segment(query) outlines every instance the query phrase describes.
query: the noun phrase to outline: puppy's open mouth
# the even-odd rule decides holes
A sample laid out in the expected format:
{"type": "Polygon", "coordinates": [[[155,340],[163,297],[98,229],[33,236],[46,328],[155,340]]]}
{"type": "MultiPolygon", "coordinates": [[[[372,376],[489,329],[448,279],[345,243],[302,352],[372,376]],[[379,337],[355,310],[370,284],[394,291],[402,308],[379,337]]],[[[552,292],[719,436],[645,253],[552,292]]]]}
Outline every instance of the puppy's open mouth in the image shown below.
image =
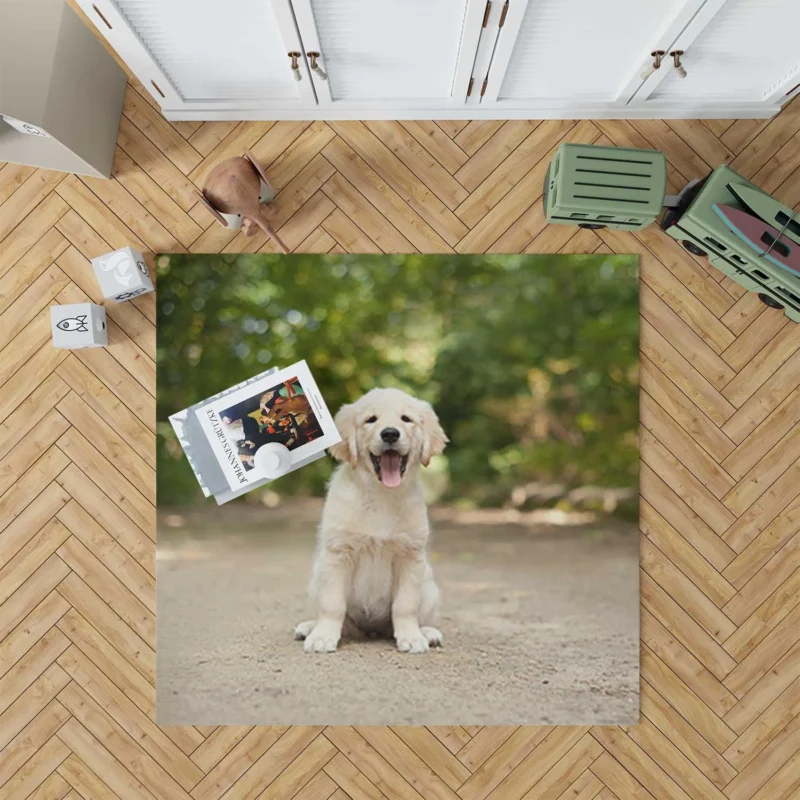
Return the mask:
{"type": "Polygon", "coordinates": [[[370,454],[371,459],[374,470],[379,481],[385,486],[391,488],[399,486],[402,480],[406,470],[408,462],[408,455],[402,455],[398,452],[394,450],[388,450],[379,455],[370,454]]]}

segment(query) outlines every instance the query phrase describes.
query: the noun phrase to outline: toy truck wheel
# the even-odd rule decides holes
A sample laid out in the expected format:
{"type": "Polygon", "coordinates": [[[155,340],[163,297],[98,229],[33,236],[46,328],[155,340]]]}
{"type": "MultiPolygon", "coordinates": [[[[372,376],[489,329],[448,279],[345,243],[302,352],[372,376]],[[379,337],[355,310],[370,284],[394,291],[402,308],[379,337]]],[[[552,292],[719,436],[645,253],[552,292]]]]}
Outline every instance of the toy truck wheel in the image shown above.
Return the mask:
{"type": "Polygon", "coordinates": [[[762,303],[771,308],[780,310],[784,309],[784,306],[776,300],[770,296],[764,293],[759,293],[758,296],[762,303]]]}
{"type": "Polygon", "coordinates": [[[706,257],[708,252],[704,251],[692,242],[687,240],[683,240],[682,243],[683,247],[689,252],[696,256],[701,257],[706,257]]]}
{"type": "Polygon", "coordinates": [[[580,228],[593,230],[606,228],[606,226],[601,224],[589,223],[579,223],[578,226],[580,228]]]}

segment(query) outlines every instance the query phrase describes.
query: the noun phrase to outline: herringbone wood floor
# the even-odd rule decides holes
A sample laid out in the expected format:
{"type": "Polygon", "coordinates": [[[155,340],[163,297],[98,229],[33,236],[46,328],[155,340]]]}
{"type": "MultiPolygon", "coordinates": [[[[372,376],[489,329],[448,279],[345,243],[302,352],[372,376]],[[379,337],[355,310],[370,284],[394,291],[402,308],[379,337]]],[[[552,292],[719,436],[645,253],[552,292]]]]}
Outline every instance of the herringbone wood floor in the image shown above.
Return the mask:
{"type": "Polygon", "coordinates": [[[781,800],[800,796],[800,328],[651,228],[636,234],[546,226],[540,186],[553,149],[563,140],[661,148],[669,158],[671,191],[725,161],[793,207],[800,203],[800,101],[771,121],[319,122],[167,123],[137,84],[128,87],[112,181],[90,180],[8,164],[0,169],[0,736],[0,796],[12,798],[320,798],[541,798],[781,800]],[[100,298],[87,258],[127,244],[152,252],[269,250],[272,243],[226,232],[197,205],[193,191],[214,163],[247,147],[264,163],[279,190],[277,228],[293,250],[318,252],[632,252],[641,255],[642,471],[642,724],[628,728],[435,728],[205,727],[159,728],[154,724],[155,570],[154,407],[155,297],[108,306],[110,347],[71,353],[51,348],[48,305],[100,298]]]}

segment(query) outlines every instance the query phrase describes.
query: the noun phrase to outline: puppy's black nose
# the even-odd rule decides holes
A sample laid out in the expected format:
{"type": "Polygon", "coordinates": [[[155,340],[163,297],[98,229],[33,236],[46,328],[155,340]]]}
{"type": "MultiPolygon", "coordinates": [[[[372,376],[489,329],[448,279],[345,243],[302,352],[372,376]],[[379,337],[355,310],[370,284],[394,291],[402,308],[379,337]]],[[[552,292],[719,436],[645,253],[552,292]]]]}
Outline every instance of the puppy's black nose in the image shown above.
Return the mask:
{"type": "Polygon", "coordinates": [[[391,444],[397,442],[400,437],[400,432],[395,428],[384,428],[381,432],[381,439],[385,442],[391,444]]]}

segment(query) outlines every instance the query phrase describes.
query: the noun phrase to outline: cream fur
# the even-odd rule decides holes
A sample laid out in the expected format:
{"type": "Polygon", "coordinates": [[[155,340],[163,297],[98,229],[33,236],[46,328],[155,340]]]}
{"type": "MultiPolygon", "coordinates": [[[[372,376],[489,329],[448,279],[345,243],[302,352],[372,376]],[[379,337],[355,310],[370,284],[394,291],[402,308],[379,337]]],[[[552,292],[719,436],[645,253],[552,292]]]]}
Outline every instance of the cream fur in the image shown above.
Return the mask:
{"type": "Polygon", "coordinates": [[[439,594],[427,556],[428,516],[419,479],[419,468],[444,449],[447,439],[431,406],[397,389],[374,389],[352,404],[343,406],[334,419],[343,441],[330,448],[331,455],[343,462],[332,476],[323,510],[309,592],[317,617],[296,626],[295,638],[304,639],[307,652],[335,652],[342,633],[356,630],[366,633],[393,634],[399,650],[414,653],[426,652],[430,645],[441,645],[441,633],[433,627],[438,609],[439,594]],[[379,455],[388,446],[381,440],[381,430],[394,427],[401,436],[390,448],[407,457],[407,467],[400,485],[389,489],[379,481],[369,454],[379,455]]]}

